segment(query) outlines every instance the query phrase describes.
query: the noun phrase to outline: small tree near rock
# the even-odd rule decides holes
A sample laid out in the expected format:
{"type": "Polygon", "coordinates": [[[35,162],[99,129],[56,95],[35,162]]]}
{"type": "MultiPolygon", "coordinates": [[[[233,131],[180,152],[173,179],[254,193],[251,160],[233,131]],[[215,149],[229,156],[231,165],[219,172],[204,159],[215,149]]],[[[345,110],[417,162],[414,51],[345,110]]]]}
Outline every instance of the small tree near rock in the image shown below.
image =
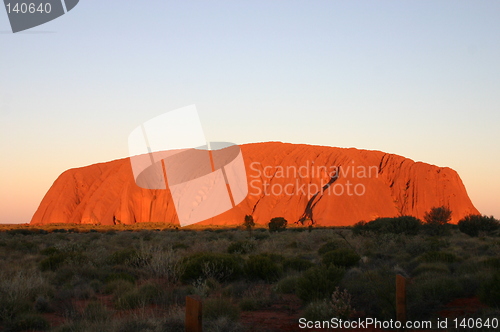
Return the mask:
{"type": "Polygon", "coordinates": [[[446,235],[449,231],[448,224],[451,219],[452,212],[449,208],[445,206],[439,207],[434,207],[424,215],[425,227],[426,232],[430,235],[446,235]]]}
{"type": "Polygon", "coordinates": [[[285,218],[281,217],[274,217],[276,218],[272,218],[270,222],[268,223],[269,231],[272,232],[284,231],[286,229],[287,225],[287,221],[285,218]]]}
{"type": "Polygon", "coordinates": [[[443,225],[448,224],[448,223],[451,219],[452,211],[448,208],[444,206],[440,206],[442,207],[433,207],[430,211],[425,213],[424,218],[425,222],[429,224],[434,224],[443,225]]]}
{"type": "Polygon", "coordinates": [[[252,215],[246,215],[244,219],[244,221],[243,225],[249,233],[250,235],[252,234],[252,230],[255,225],[255,223],[252,215]]]}

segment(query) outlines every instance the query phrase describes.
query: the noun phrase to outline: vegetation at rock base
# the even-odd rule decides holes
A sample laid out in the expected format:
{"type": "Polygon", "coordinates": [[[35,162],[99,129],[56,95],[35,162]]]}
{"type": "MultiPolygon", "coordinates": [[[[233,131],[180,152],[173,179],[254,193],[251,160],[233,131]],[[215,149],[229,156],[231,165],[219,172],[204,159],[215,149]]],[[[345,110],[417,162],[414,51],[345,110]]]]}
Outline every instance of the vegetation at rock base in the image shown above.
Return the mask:
{"type": "Polygon", "coordinates": [[[500,239],[495,218],[479,216],[467,216],[457,225],[447,225],[446,233],[430,233],[418,219],[405,217],[381,218],[342,229],[314,227],[310,233],[304,228],[287,228],[271,233],[268,228],[253,228],[250,236],[246,228],[216,228],[201,230],[166,228],[120,230],[74,231],[59,225],[46,232],[27,228],[22,231],[0,232],[0,331],[35,331],[184,331],[185,297],[194,294],[202,297],[204,308],[204,328],[208,331],[250,331],[249,320],[254,320],[254,327],[265,323],[257,317],[263,312],[276,314],[282,311],[286,317],[324,317],[335,315],[346,317],[369,317],[381,319],[394,319],[395,275],[400,274],[412,279],[408,286],[408,320],[435,319],[443,311],[454,310],[448,304],[453,301],[468,299],[481,302],[483,306],[453,313],[459,317],[499,317],[500,239]]]}
{"type": "Polygon", "coordinates": [[[473,237],[477,236],[481,233],[490,234],[496,231],[500,228],[500,221],[495,219],[492,215],[490,217],[479,215],[469,215],[461,219],[458,223],[458,227],[460,231],[473,237]]]}

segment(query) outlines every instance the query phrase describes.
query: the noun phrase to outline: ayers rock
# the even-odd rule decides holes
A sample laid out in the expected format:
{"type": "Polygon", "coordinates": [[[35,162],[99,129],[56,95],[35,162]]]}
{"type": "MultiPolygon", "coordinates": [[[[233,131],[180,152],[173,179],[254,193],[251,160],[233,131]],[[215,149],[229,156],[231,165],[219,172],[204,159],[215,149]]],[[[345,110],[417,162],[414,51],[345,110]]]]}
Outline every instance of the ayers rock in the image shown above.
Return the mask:
{"type": "MultiPolygon", "coordinates": [[[[215,217],[203,221],[196,225],[241,225],[245,215],[251,214],[257,224],[266,224],[272,217],[285,217],[291,224],[299,220],[304,213],[310,197],[331,179],[331,172],[337,166],[339,177],[332,186],[320,193],[312,210],[315,223],[321,226],[340,226],[351,225],[362,220],[368,221],[378,217],[391,217],[399,215],[412,215],[422,219],[426,211],[433,207],[446,205],[451,209],[454,224],[467,214],[480,214],[472,203],[458,174],[452,169],[414,161],[397,155],[376,151],[274,142],[241,145],[241,150],[246,168],[249,193],[245,199],[233,208],[215,217]]],[[[31,221],[33,225],[57,223],[113,225],[152,222],[179,223],[169,189],[142,189],[135,184],[129,158],[117,160],[68,170],[61,174],[46,194],[31,221]]]]}

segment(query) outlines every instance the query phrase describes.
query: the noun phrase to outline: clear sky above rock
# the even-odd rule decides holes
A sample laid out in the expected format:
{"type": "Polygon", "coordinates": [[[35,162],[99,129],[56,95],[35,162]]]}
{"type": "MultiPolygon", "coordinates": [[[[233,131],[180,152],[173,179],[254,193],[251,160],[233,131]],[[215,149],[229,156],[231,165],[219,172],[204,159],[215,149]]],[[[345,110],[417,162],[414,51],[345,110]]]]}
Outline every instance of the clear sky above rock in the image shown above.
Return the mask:
{"type": "Polygon", "coordinates": [[[500,1],[114,1],[82,1],[70,12],[52,22],[12,35],[5,10],[0,9],[0,170],[0,223],[28,223],[44,195],[58,175],[67,169],[128,156],[127,136],[139,124],[162,113],[196,103],[207,138],[212,141],[228,141],[239,143],[278,141],[378,150],[399,154],[412,159],[455,169],[460,175],[475,206],[483,213],[500,217],[500,129],[500,1]]]}

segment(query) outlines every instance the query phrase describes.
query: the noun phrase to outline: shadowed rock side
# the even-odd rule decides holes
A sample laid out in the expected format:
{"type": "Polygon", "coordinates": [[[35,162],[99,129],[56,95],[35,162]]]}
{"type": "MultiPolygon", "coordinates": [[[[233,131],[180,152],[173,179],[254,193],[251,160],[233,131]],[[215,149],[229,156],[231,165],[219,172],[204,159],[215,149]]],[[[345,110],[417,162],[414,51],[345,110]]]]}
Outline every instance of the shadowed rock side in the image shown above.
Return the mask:
{"type": "MultiPolygon", "coordinates": [[[[445,205],[452,209],[454,223],[466,215],[479,213],[470,200],[462,181],[454,170],[414,161],[400,156],[374,151],[270,142],[243,145],[241,147],[246,166],[249,195],[234,208],[213,218],[203,221],[198,225],[233,225],[242,223],[245,215],[252,214],[257,224],[266,224],[272,217],[285,217],[290,223],[296,222],[301,218],[311,197],[326,187],[313,207],[314,221],[317,225],[328,226],[351,225],[361,220],[371,220],[377,217],[392,217],[400,214],[411,215],[421,218],[431,207],[445,205]],[[337,169],[339,174],[332,186],[326,186],[337,169]]],[[[72,223],[113,225],[143,222],[162,222],[178,224],[175,208],[172,202],[169,190],[153,190],[140,188],[134,183],[129,158],[67,170],[61,174],[46,194],[32,219],[31,224],[72,223]]]]}

